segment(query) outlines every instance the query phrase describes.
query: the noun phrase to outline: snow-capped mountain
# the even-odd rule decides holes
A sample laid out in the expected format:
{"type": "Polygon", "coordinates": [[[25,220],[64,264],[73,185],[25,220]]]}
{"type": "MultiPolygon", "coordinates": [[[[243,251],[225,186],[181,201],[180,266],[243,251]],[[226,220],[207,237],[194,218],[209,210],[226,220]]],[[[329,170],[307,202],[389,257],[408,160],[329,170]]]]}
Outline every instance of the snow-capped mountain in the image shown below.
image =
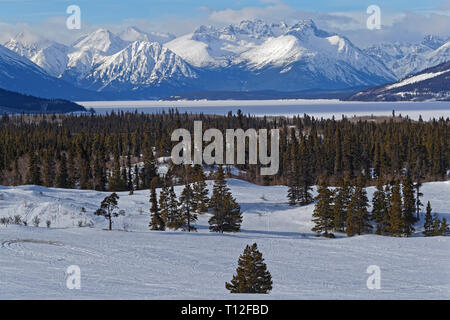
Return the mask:
{"type": "Polygon", "coordinates": [[[163,47],[158,42],[139,41],[135,41],[122,50],[111,56],[105,57],[96,65],[87,78],[92,81],[93,87],[97,90],[111,89],[118,90],[135,90],[142,86],[156,85],[160,86],[164,83],[177,86],[187,79],[198,77],[196,73],[186,62],[167,48],[163,47]]]}
{"type": "Polygon", "coordinates": [[[360,92],[350,97],[350,100],[363,101],[402,101],[400,100],[414,101],[435,100],[450,101],[450,61],[422,71],[414,75],[405,78],[395,83],[378,87],[360,92]]]}
{"type": "Polygon", "coordinates": [[[400,79],[412,74],[419,72],[424,69],[432,67],[450,60],[450,39],[445,40],[435,36],[426,36],[422,42],[414,44],[406,43],[390,43],[375,45],[364,50],[365,53],[376,58],[385,64],[400,79]]]}
{"type": "Polygon", "coordinates": [[[24,94],[34,95],[38,97],[47,98],[60,98],[73,99],[74,97],[86,99],[94,97],[90,92],[76,87],[60,79],[53,77],[37,65],[25,57],[21,56],[1,45],[0,46],[0,88],[24,94]]]}
{"type": "Polygon", "coordinates": [[[28,32],[20,34],[6,43],[6,47],[33,62],[51,75],[84,89],[94,90],[98,92],[115,92],[128,98],[161,97],[168,95],[193,91],[265,91],[296,92],[308,90],[338,90],[359,87],[370,87],[390,83],[428,67],[450,60],[450,42],[434,36],[428,36],[419,44],[382,44],[361,50],[345,37],[318,29],[312,20],[304,20],[290,26],[284,22],[269,24],[257,19],[223,27],[201,26],[189,34],[175,38],[169,34],[145,32],[135,27],[129,27],[117,34],[102,28],[84,36],[68,46],[37,37],[28,32]]]}
{"type": "Polygon", "coordinates": [[[38,36],[27,31],[19,33],[16,37],[11,39],[5,43],[5,47],[27,58],[39,66],[53,76],[59,76],[66,68],[68,60],[67,55],[69,51],[68,47],[64,45],[38,36]]]}

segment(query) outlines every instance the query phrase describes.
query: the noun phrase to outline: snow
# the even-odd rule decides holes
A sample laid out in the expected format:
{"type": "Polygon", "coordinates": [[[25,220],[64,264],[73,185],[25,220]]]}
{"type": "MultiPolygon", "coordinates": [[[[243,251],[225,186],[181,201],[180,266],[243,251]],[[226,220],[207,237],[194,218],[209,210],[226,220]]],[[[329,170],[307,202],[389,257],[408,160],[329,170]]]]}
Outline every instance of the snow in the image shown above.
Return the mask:
{"type": "MultiPolygon", "coordinates": [[[[167,231],[159,232],[148,230],[149,214],[149,190],[137,191],[131,196],[125,192],[120,194],[119,205],[127,214],[114,220],[113,231],[105,231],[106,220],[92,214],[107,193],[92,191],[53,189],[34,186],[0,187],[0,217],[21,214],[29,223],[36,214],[41,217],[41,227],[8,225],[0,227],[0,297],[4,299],[28,298],[33,299],[259,299],[450,299],[450,278],[449,237],[423,237],[418,233],[410,238],[396,238],[368,235],[349,238],[339,233],[336,239],[317,238],[311,231],[311,217],[313,205],[302,207],[288,207],[286,198],[287,188],[283,186],[259,186],[231,178],[228,183],[244,213],[242,232],[233,234],[217,234],[208,232],[208,215],[199,216],[197,233],[167,231]],[[247,244],[257,242],[274,280],[274,290],[267,296],[230,295],[224,286],[226,281],[230,281],[235,271],[238,258],[247,244]],[[81,270],[81,290],[66,289],[66,270],[69,265],[78,265],[81,270]],[[371,264],[381,267],[381,290],[370,290],[366,288],[367,269],[371,264]],[[77,227],[77,222],[81,217],[92,220],[95,227],[77,227]],[[54,219],[51,228],[45,228],[45,219],[54,219]],[[81,207],[87,208],[80,216],[81,207]]],[[[423,202],[431,200],[433,211],[450,219],[450,181],[427,183],[423,186],[423,202]]],[[[370,199],[374,188],[367,188],[370,199]]],[[[180,194],[182,187],[178,186],[175,191],[180,194]]]]}
{"type": "Polygon", "coordinates": [[[410,77],[392,85],[387,86],[385,90],[388,90],[400,87],[419,82],[427,80],[441,75],[445,73],[450,72],[450,70],[447,70],[438,72],[430,73],[425,73],[410,77]]]}

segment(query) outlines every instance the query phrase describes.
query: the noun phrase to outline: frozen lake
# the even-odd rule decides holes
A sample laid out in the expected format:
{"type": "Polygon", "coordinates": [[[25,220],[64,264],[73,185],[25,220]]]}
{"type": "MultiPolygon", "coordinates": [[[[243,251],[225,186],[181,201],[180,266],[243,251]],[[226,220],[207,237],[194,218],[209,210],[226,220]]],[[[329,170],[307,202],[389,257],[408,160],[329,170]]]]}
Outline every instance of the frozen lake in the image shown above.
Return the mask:
{"type": "Polygon", "coordinates": [[[287,116],[301,115],[305,113],[317,117],[330,118],[334,116],[339,119],[342,115],[349,117],[355,116],[372,115],[376,116],[391,115],[393,110],[399,115],[406,116],[417,120],[421,114],[424,120],[431,118],[450,117],[450,102],[344,102],[336,100],[229,100],[207,101],[97,101],[77,102],[87,108],[93,108],[98,114],[121,110],[126,111],[135,111],[147,113],[155,113],[163,110],[167,111],[172,108],[176,108],[181,112],[224,115],[231,111],[235,113],[240,109],[246,114],[261,116],[265,115],[270,116],[278,115],[287,116]]]}

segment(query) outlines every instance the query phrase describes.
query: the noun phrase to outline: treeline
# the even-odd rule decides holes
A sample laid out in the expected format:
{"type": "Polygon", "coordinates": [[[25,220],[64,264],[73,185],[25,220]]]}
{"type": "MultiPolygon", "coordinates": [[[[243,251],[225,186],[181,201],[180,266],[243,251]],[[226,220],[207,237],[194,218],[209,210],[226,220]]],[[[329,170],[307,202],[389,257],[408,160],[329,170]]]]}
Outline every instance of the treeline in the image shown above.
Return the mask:
{"type": "MultiPolygon", "coordinates": [[[[175,143],[170,140],[173,130],[184,127],[193,133],[193,120],[203,121],[203,130],[214,128],[221,130],[241,128],[267,129],[280,128],[280,165],[278,174],[273,176],[260,176],[260,165],[237,165],[244,174],[240,177],[255,183],[268,185],[282,184],[290,186],[290,199],[292,204],[306,204],[312,201],[309,191],[312,185],[317,184],[320,176],[330,185],[336,185],[341,178],[348,177],[354,179],[362,172],[366,175],[365,184],[374,185],[378,177],[382,176],[388,181],[402,178],[407,171],[415,182],[447,179],[450,164],[449,137],[449,118],[429,121],[413,121],[409,119],[391,119],[379,123],[376,119],[362,120],[316,119],[307,115],[290,118],[277,117],[273,118],[248,116],[240,112],[223,116],[181,114],[176,110],[156,114],[126,113],[122,112],[105,115],[73,115],[3,116],[0,121],[0,185],[10,185],[33,184],[54,187],[120,191],[150,188],[152,180],[157,177],[158,157],[169,156],[175,143]]],[[[171,166],[168,175],[177,183],[190,183],[192,175],[188,174],[183,166],[171,166]]],[[[162,187],[162,180],[157,184],[162,187]]]]}
{"type": "MultiPolygon", "coordinates": [[[[385,180],[380,176],[377,181],[376,190],[373,195],[371,213],[369,209],[369,202],[365,188],[365,177],[361,173],[354,184],[350,179],[343,179],[333,191],[323,180],[318,187],[318,194],[315,198],[316,202],[313,214],[314,226],[311,230],[326,237],[335,237],[331,231],[344,232],[349,236],[358,235],[375,232],[376,234],[396,237],[411,236],[415,230],[415,224],[419,223],[422,205],[420,188],[420,184],[413,184],[410,175],[406,174],[402,181],[396,180],[384,186],[385,180]]],[[[450,235],[450,230],[446,218],[440,219],[436,216],[431,214],[431,205],[428,201],[426,211],[423,235],[428,236],[450,235]]]]}

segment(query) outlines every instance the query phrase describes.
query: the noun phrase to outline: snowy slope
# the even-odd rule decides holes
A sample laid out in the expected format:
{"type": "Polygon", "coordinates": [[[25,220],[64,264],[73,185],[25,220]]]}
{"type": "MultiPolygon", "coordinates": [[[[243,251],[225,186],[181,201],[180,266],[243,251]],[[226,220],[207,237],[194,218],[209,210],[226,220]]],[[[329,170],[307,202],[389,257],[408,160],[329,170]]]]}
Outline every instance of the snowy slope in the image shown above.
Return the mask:
{"type": "MultiPolygon", "coordinates": [[[[91,215],[107,193],[91,191],[51,189],[36,186],[0,187],[0,216],[22,215],[29,223],[28,227],[11,225],[0,228],[0,297],[8,299],[24,298],[67,299],[111,298],[122,299],[255,299],[260,298],[283,299],[321,299],[326,298],[347,299],[450,299],[450,278],[449,237],[424,238],[418,234],[411,238],[395,238],[367,235],[348,238],[344,235],[338,235],[337,239],[316,238],[310,230],[313,205],[302,207],[288,207],[286,197],[287,188],[282,186],[264,187],[233,179],[227,182],[245,214],[241,233],[222,235],[208,232],[208,215],[199,217],[197,233],[148,231],[149,213],[148,190],[136,192],[133,196],[120,192],[119,206],[127,215],[116,220],[112,232],[104,231],[106,224],[105,219],[91,215]],[[269,296],[229,295],[223,284],[230,280],[235,271],[237,260],[246,245],[257,242],[274,280],[274,288],[269,296]],[[65,269],[71,265],[81,266],[82,290],[67,290],[65,269]],[[367,290],[366,283],[368,276],[366,270],[369,265],[378,265],[381,269],[381,290],[367,290]],[[78,228],[78,221],[94,222],[94,228],[78,228]],[[41,217],[40,228],[32,227],[31,221],[35,215],[41,217]],[[46,219],[52,220],[52,228],[45,228],[46,219]],[[87,213],[80,213],[83,206],[87,213]]],[[[424,202],[430,201],[435,212],[450,219],[449,204],[450,182],[424,183],[424,202]]],[[[367,188],[371,199],[374,188],[367,188]]],[[[181,187],[176,187],[176,193],[181,193],[181,187]]]]}
{"type": "Polygon", "coordinates": [[[366,90],[358,93],[349,98],[350,100],[365,101],[398,101],[402,100],[417,101],[431,100],[446,101],[450,100],[450,60],[449,62],[443,63],[431,68],[426,69],[418,73],[405,78],[395,83],[366,90]]]}
{"type": "Polygon", "coordinates": [[[170,41],[176,37],[174,35],[170,34],[155,32],[145,32],[136,27],[129,27],[124,30],[118,34],[121,39],[125,41],[130,42],[141,41],[156,42],[160,44],[163,44],[170,41]]]}

